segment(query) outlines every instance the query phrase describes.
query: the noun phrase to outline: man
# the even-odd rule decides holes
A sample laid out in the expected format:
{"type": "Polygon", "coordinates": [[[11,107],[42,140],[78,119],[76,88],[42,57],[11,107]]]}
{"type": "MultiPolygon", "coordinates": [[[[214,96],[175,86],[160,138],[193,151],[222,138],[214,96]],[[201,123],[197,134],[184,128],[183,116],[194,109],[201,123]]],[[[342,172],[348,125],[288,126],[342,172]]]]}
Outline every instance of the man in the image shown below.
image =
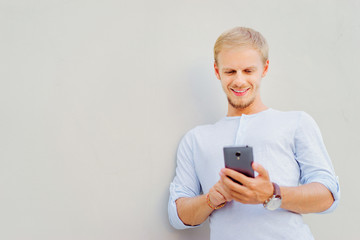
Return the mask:
{"type": "Polygon", "coordinates": [[[306,113],[297,111],[283,112],[269,108],[261,101],[260,90],[261,80],[266,75],[269,66],[267,42],[261,34],[249,28],[237,27],[222,34],[217,40],[214,47],[214,67],[217,78],[221,81],[222,87],[228,98],[228,115],[215,124],[196,127],[187,133],[182,140],[178,150],[176,175],[170,187],[169,218],[172,225],[179,229],[197,227],[209,217],[210,221],[211,239],[303,239],[314,239],[307,225],[303,223],[301,213],[330,212],[337,206],[340,194],[338,182],[318,128],[313,119],[306,113]],[[256,174],[255,178],[251,178],[235,171],[224,167],[223,146],[244,146],[252,146],[254,150],[254,162],[252,166],[256,174]],[[238,181],[241,185],[228,178],[230,177],[238,181]]]}

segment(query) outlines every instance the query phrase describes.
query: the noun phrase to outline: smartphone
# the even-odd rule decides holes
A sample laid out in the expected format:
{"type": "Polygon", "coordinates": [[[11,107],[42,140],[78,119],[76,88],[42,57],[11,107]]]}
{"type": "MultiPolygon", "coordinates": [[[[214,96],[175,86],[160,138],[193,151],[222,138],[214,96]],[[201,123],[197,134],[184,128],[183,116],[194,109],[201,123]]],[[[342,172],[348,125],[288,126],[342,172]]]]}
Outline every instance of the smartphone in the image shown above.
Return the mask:
{"type": "MultiPolygon", "coordinates": [[[[253,148],[249,146],[237,146],[235,147],[224,147],[223,149],[224,153],[225,167],[228,168],[235,170],[249,177],[253,177],[254,179],[254,171],[252,167],[253,159],[253,148]]],[[[235,182],[240,183],[234,179],[230,178],[235,182]]]]}

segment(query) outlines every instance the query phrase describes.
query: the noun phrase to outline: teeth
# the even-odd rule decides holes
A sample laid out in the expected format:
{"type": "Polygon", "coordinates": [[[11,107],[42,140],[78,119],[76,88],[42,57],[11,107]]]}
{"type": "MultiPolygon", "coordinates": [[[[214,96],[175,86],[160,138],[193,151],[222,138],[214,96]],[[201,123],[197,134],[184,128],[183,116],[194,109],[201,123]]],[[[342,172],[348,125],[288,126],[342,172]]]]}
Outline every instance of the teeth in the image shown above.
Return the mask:
{"type": "Polygon", "coordinates": [[[237,93],[243,93],[247,90],[246,89],[242,91],[238,91],[234,89],[233,90],[237,93]]]}

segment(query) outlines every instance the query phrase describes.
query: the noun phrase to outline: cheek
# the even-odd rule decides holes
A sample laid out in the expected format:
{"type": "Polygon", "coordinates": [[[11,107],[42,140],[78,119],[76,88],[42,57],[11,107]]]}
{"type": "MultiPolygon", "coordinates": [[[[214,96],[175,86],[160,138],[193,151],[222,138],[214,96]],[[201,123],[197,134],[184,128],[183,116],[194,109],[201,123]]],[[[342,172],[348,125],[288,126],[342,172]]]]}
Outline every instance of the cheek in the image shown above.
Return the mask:
{"type": "Polygon", "coordinates": [[[222,86],[226,88],[227,86],[231,84],[232,81],[231,78],[227,77],[223,77],[222,76],[221,81],[222,86]]]}
{"type": "Polygon", "coordinates": [[[259,74],[252,76],[250,79],[251,83],[254,85],[259,85],[261,80],[261,74],[259,74]]]}

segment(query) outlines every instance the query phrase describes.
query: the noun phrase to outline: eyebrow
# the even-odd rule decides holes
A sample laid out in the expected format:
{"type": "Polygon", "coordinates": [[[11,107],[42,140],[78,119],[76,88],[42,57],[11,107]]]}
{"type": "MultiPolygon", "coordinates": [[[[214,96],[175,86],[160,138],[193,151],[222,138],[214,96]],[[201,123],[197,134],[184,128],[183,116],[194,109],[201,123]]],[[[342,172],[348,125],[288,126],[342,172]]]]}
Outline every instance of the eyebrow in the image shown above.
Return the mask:
{"type": "MultiPolygon", "coordinates": [[[[258,68],[255,66],[247,66],[249,67],[246,67],[242,70],[248,69],[255,70],[258,68]]],[[[236,68],[226,67],[225,67],[221,69],[224,71],[231,70],[233,70],[236,68]]]]}

